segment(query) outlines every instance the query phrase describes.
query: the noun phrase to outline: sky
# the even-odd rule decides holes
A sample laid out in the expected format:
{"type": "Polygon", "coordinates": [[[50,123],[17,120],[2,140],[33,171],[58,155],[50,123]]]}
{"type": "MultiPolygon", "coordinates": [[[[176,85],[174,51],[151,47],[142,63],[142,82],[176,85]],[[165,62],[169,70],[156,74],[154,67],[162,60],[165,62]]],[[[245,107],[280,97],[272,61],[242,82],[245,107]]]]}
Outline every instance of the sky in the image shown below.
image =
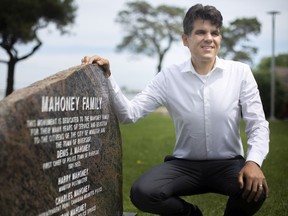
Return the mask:
{"type": "MultiPolygon", "coordinates": [[[[116,47],[121,41],[125,33],[119,24],[115,22],[118,12],[124,9],[128,0],[118,0],[114,1],[110,0],[103,1],[97,0],[74,0],[78,7],[74,25],[69,28],[71,33],[68,35],[62,35],[56,31],[53,26],[40,32],[40,37],[43,43],[40,49],[32,56],[26,60],[20,62],[16,65],[15,80],[14,87],[17,89],[25,87],[37,81],[41,80],[58,72],[80,64],[83,57],[96,54],[109,59],[111,66],[111,70],[120,87],[124,87],[135,90],[142,90],[156,74],[157,58],[150,58],[143,55],[133,55],[128,52],[116,53],[116,47]]],[[[188,8],[197,3],[201,3],[204,5],[213,5],[222,12],[223,22],[225,26],[237,18],[250,17],[256,17],[262,24],[261,34],[254,38],[252,42],[254,46],[258,47],[258,52],[253,62],[257,64],[263,57],[271,56],[272,48],[272,16],[266,13],[270,11],[278,11],[281,13],[276,16],[275,29],[275,54],[288,53],[288,1],[284,0],[202,0],[195,1],[186,0],[145,0],[150,4],[154,6],[161,4],[182,7],[188,11],[188,8]]],[[[164,59],[163,67],[186,60],[189,56],[189,51],[180,41],[173,46],[164,59]]],[[[0,90],[6,89],[7,67],[5,64],[0,64],[0,90]]],[[[0,59],[7,59],[7,54],[0,48],[0,59]]],[[[29,47],[23,46],[19,48],[19,53],[25,53],[29,47]]]]}

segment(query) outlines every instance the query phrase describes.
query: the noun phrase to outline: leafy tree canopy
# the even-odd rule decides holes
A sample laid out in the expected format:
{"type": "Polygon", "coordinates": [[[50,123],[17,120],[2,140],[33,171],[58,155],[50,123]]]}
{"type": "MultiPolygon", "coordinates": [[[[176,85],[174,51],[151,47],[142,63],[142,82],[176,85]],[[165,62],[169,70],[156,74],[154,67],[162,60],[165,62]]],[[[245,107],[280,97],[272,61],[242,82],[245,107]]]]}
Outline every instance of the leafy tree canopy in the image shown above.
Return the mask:
{"type": "Polygon", "coordinates": [[[63,33],[65,32],[64,27],[74,21],[76,7],[72,4],[74,0],[12,0],[14,1],[6,0],[1,0],[0,15],[0,33],[2,41],[1,45],[5,46],[4,44],[12,46],[14,42],[23,43],[27,43],[33,40],[37,37],[37,30],[43,28],[47,27],[50,22],[55,24],[58,30],[59,30],[63,33]]]}
{"type": "Polygon", "coordinates": [[[255,18],[240,18],[230,22],[229,26],[223,27],[222,32],[222,38],[221,50],[219,55],[222,57],[245,62],[252,63],[253,55],[257,53],[257,48],[248,44],[251,36],[256,36],[260,33],[261,29],[261,23],[255,18]]]}
{"type": "Polygon", "coordinates": [[[116,22],[121,24],[126,34],[121,43],[117,46],[117,50],[120,51],[127,49],[133,53],[137,54],[142,53],[149,56],[157,56],[159,61],[157,69],[158,73],[161,69],[161,64],[164,56],[171,46],[173,42],[181,40],[182,26],[182,21],[185,13],[184,9],[177,7],[165,5],[160,5],[157,7],[153,7],[145,1],[136,1],[134,2],[130,2],[126,4],[126,9],[119,12],[117,17],[116,22]]]}
{"type": "MultiPolygon", "coordinates": [[[[276,56],[275,57],[275,64],[278,68],[280,66],[283,67],[288,67],[288,54],[280,54],[276,56]]],[[[271,66],[271,57],[264,57],[266,58],[262,58],[258,66],[257,65],[257,70],[261,71],[265,70],[269,70],[271,66]]]]}

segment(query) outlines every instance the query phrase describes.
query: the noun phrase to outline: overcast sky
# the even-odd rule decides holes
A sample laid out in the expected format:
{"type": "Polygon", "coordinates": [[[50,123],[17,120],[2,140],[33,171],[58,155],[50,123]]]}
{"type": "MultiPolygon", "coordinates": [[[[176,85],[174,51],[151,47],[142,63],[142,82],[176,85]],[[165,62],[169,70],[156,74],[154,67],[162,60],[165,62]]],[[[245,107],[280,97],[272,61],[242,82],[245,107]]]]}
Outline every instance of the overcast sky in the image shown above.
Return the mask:
{"type": "MultiPolygon", "coordinates": [[[[15,88],[21,88],[58,72],[80,64],[81,58],[85,55],[89,55],[98,54],[109,59],[111,63],[111,69],[119,85],[128,87],[130,89],[143,89],[156,73],[157,59],[150,58],[143,56],[133,56],[126,52],[116,53],[115,48],[120,42],[124,34],[119,25],[115,21],[118,12],[124,8],[125,4],[130,1],[124,0],[108,0],[104,1],[96,0],[75,0],[78,7],[75,23],[71,29],[72,34],[62,36],[51,28],[50,32],[44,29],[41,33],[41,37],[43,44],[39,51],[27,60],[19,62],[16,66],[15,83],[15,88]]],[[[204,0],[195,1],[187,0],[147,0],[150,4],[155,6],[160,4],[164,4],[183,7],[187,9],[194,4],[198,3],[214,5],[221,11],[225,25],[237,18],[248,17],[256,17],[262,24],[262,34],[253,40],[253,44],[259,48],[258,54],[255,58],[256,64],[262,57],[271,56],[272,18],[267,12],[274,10],[281,12],[276,17],[276,32],[275,54],[288,53],[288,0],[204,0]]],[[[163,66],[167,66],[173,63],[179,62],[189,58],[189,51],[179,42],[173,46],[165,58],[163,66]]],[[[6,89],[7,69],[5,64],[0,64],[0,89],[6,89]]],[[[0,59],[7,58],[6,54],[0,48],[0,59]]],[[[25,46],[20,51],[25,54],[25,46]]]]}

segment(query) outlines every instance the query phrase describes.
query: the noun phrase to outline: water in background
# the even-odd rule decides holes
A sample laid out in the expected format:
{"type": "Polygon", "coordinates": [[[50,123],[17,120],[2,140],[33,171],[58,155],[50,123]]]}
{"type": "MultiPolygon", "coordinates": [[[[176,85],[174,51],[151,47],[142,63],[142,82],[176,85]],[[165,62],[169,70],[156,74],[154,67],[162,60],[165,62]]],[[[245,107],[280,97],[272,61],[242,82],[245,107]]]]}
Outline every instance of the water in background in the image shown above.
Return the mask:
{"type": "Polygon", "coordinates": [[[1,101],[4,97],[5,93],[5,91],[0,89],[0,99],[1,101]]]}

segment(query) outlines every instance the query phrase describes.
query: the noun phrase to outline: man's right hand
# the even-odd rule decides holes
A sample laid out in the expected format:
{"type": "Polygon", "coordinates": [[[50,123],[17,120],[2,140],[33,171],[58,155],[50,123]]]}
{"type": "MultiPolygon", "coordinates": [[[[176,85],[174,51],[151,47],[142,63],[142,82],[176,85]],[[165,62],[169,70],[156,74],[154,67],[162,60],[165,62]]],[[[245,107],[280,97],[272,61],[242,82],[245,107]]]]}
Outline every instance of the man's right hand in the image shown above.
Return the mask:
{"type": "Polygon", "coordinates": [[[110,77],[111,73],[110,68],[109,60],[105,58],[100,57],[100,56],[95,55],[90,57],[89,56],[85,56],[81,61],[81,64],[96,64],[100,66],[104,70],[104,74],[107,78],[110,77]]]}

